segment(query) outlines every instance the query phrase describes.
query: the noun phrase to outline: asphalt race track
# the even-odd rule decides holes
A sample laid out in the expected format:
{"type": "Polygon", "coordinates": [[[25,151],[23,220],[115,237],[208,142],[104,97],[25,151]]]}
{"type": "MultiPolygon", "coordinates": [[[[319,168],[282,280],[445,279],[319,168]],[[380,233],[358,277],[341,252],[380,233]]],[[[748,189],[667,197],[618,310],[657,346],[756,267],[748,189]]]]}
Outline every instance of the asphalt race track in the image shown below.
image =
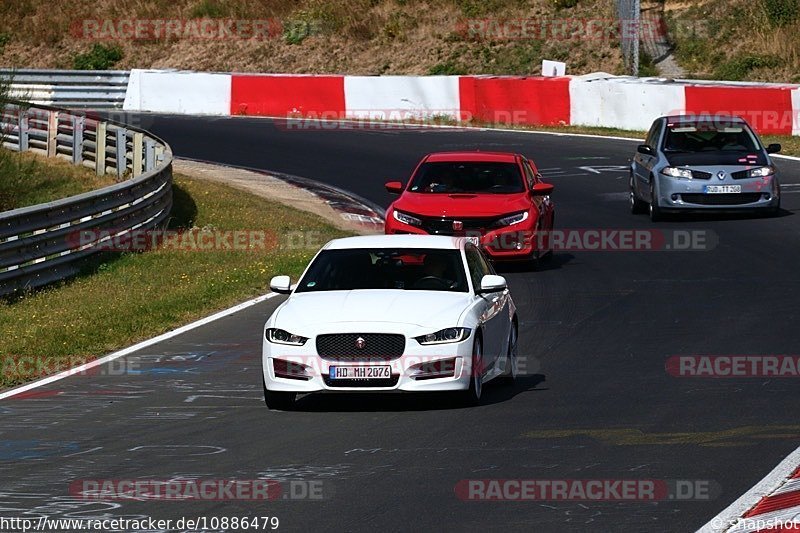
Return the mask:
{"type": "Polygon", "coordinates": [[[440,396],[307,396],[294,412],[271,412],[263,405],[260,370],[261,326],[280,298],[268,301],[115,362],[130,370],[70,378],[1,404],[0,506],[7,515],[86,518],[99,516],[172,518],[206,516],[278,516],[283,531],[471,530],[684,532],[697,529],[757,482],[798,445],[800,401],[796,379],[717,379],[672,377],[664,368],[669,356],[797,354],[800,349],[800,184],[800,163],[780,159],[784,188],[782,216],[773,218],[738,216],[684,217],[657,224],[628,212],[626,164],[635,145],[627,141],[474,130],[287,131],[268,120],[145,116],[142,125],[169,142],[177,155],[294,174],[343,187],[385,207],[391,201],[382,184],[390,178],[405,180],[422,154],[436,150],[475,149],[518,151],[534,159],[555,190],[558,228],[703,230],[713,248],[689,251],[562,251],[536,272],[505,269],[521,317],[520,350],[528,373],[514,387],[488,386],[484,406],[465,409],[440,396]],[[461,479],[612,479],[701,480],[722,491],[714,500],[595,502],[576,501],[470,502],[457,499],[454,488],[461,479]],[[322,481],[322,499],[297,501],[86,501],[69,495],[69,484],[76,479],[149,479],[224,478],[322,481]]]}

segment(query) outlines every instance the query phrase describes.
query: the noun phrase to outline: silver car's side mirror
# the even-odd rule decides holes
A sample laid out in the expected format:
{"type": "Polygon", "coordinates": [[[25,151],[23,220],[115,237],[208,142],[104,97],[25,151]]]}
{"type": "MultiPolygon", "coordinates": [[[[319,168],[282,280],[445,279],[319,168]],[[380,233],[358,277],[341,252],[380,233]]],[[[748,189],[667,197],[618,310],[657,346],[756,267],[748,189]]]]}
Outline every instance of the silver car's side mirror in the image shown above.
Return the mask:
{"type": "Polygon", "coordinates": [[[637,152],[641,154],[652,155],[653,153],[651,147],[645,144],[642,144],[637,147],[637,152]]]}

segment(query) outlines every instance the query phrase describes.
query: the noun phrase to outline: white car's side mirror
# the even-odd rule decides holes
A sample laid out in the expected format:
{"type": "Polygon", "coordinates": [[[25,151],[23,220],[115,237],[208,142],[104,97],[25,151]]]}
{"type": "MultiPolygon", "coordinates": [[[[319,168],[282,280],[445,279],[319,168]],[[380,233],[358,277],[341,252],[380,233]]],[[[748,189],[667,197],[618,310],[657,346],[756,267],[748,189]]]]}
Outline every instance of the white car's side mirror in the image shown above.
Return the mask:
{"type": "Polygon", "coordinates": [[[291,291],[291,278],[287,275],[279,275],[272,278],[270,282],[270,288],[273,292],[281,294],[289,294],[291,291]]]}
{"type": "Polygon", "coordinates": [[[494,275],[485,275],[481,280],[481,284],[478,294],[497,292],[505,290],[507,287],[506,279],[502,276],[494,275]]]}

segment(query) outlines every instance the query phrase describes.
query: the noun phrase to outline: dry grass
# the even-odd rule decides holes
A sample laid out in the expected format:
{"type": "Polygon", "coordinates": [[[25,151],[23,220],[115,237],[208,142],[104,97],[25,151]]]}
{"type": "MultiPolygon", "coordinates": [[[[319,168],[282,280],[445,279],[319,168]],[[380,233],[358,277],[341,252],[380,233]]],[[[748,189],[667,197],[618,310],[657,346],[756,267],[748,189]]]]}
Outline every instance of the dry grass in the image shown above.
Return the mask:
{"type": "Polygon", "coordinates": [[[796,0],[762,0],[758,2],[747,0],[707,0],[700,2],[671,2],[666,3],[671,35],[676,43],[676,55],[681,65],[690,71],[692,76],[710,78],[778,82],[800,82],[800,3],[796,0]]]}
{"type": "Polygon", "coordinates": [[[199,250],[162,248],[142,253],[129,253],[106,258],[105,262],[80,277],[31,294],[12,302],[0,301],[0,389],[28,381],[154,336],[251,297],[267,292],[270,277],[279,273],[297,276],[316,252],[320,243],[347,234],[332,227],[319,217],[225,186],[175,175],[172,229],[203,228],[214,231],[268,231],[277,237],[276,246],[265,249],[232,249],[199,250]],[[313,237],[306,246],[299,246],[284,237],[304,232],[313,237]]]}
{"type": "Polygon", "coordinates": [[[298,39],[283,35],[260,41],[180,39],[169,42],[118,41],[125,55],[116,68],[144,67],[253,72],[382,74],[427,74],[449,67],[463,73],[539,74],[541,59],[568,60],[571,73],[577,74],[600,70],[615,73],[623,71],[617,42],[579,39],[509,40],[486,41],[466,39],[459,31],[459,23],[469,18],[530,19],[613,18],[612,6],[601,0],[581,0],[575,8],[556,10],[551,0],[432,0],[426,3],[407,0],[274,0],[267,2],[252,0],[148,0],[48,2],[41,0],[20,0],[0,4],[0,33],[8,36],[7,43],[0,53],[0,64],[22,67],[70,68],[74,55],[87,51],[94,42],[74,37],[69,28],[83,19],[127,19],[131,18],[188,19],[204,16],[239,19],[279,19],[285,28],[298,23],[310,23],[317,31],[316,35],[298,39]]]}
{"type": "Polygon", "coordinates": [[[0,212],[63,198],[112,184],[115,180],[110,176],[96,176],[94,170],[81,166],[76,166],[61,159],[50,159],[30,153],[17,153],[0,148],[0,212]]]}

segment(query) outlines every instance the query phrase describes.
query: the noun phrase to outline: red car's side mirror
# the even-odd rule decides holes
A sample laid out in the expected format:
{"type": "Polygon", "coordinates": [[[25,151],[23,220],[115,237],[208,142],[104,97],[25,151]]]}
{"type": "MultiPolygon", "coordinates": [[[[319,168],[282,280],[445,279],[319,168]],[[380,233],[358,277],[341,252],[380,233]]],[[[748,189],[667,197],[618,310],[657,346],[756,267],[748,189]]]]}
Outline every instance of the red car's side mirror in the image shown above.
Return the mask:
{"type": "Polygon", "coordinates": [[[403,191],[403,183],[399,181],[393,181],[385,183],[385,187],[388,192],[394,194],[401,194],[403,191]]]}
{"type": "Polygon", "coordinates": [[[547,183],[539,182],[534,185],[531,191],[531,196],[546,196],[552,194],[554,189],[554,185],[547,183]]]}

